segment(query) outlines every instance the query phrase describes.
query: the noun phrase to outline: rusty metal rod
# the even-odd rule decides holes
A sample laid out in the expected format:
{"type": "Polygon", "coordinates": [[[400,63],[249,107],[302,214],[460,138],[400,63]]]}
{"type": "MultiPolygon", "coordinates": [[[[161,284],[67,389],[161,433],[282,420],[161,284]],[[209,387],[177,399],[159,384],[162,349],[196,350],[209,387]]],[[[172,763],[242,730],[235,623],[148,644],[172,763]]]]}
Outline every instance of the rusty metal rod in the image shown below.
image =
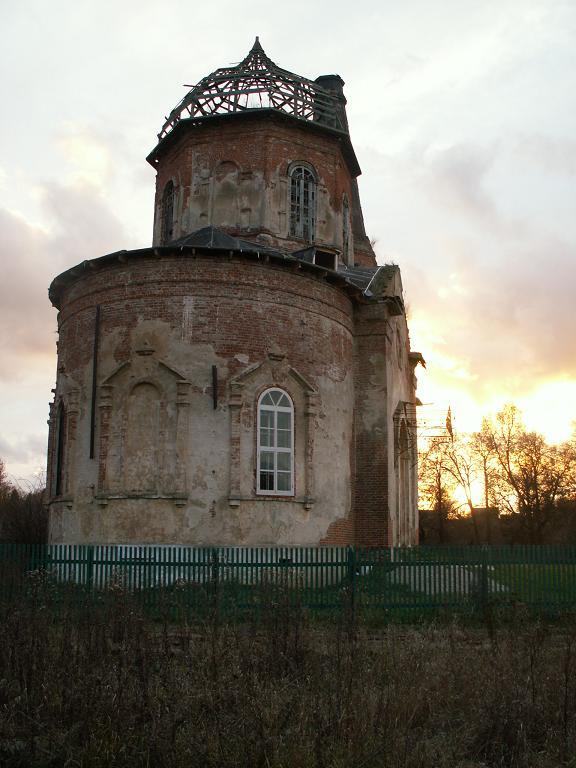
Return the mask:
{"type": "Polygon", "coordinates": [[[95,447],[95,432],[96,410],[97,382],[97,370],[100,327],[100,305],[97,305],[95,313],[93,355],[92,385],[91,408],[90,433],[90,450],[89,455],[90,459],[94,459],[95,447]]]}
{"type": "Polygon", "coordinates": [[[216,365],[212,365],[212,384],[213,406],[214,410],[217,409],[218,403],[218,371],[216,365]]]}

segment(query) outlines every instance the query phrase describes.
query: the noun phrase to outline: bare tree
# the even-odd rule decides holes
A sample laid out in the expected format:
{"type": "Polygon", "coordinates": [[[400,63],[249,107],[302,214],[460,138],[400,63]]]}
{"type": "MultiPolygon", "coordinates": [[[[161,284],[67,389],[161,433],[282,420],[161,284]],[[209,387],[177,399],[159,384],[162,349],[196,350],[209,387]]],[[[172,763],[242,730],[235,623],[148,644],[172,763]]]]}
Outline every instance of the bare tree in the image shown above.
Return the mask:
{"type": "Polygon", "coordinates": [[[456,484],[453,474],[448,470],[450,443],[447,437],[435,437],[430,440],[419,456],[419,497],[423,505],[435,513],[438,537],[441,544],[446,542],[446,522],[451,514],[456,510],[453,496],[456,484]]]}
{"type": "Polygon", "coordinates": [[[480,542],[480,537],[475,516],[474,487],[478,483],[480,472],[478,463],[473,447],[471,436],[451,433],[451,439],[446,447],[444,460],[446,472],[451,476],[454,483],[463,493],[465,500],[464,505],[468,514],[471,516],[476,544],[480,542]]]}
{"type": "Polygon", "coordinates": [[[522,421],[520,412],[516,406],[508,405],[493,418],[484,422],[481,434],[478,440],[486,458],[486,470],[490,475],[485,484],[493,498],[497,499],[499,507],[510,514],[517,515],[530,543],[541,543],[544,530],[550,522],[559,501],[569,498],[574,489],[576,466],[576,449],[574,442],[561,445],[549,445],[540,434],[527,431],[522,421]]]}

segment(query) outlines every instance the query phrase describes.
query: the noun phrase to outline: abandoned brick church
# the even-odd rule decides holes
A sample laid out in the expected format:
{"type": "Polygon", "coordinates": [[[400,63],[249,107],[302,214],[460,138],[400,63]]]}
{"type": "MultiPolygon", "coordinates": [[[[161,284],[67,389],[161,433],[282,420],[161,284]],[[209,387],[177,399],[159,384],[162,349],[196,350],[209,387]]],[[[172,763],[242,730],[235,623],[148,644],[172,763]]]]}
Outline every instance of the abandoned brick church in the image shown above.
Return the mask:
{"type": "Polygon", "coordinates": [[[399,267],[378,265],[364,226],[357,183],[361,171],[349,135],[342,78],[333,74],[311,81],[282,69],[268,58],[258,40],[241,64],[218,70],[200,81],[170,113],[147,160],[157,171],[153,247],[113,253],[79,264],[55,278],[48,293],[59,314],[57,381],[50,413],[48,479],[51,542],[214,545],[414,544],[417,537],[417,487],[414,368],[423,358],[410,350],[399,267]]]}

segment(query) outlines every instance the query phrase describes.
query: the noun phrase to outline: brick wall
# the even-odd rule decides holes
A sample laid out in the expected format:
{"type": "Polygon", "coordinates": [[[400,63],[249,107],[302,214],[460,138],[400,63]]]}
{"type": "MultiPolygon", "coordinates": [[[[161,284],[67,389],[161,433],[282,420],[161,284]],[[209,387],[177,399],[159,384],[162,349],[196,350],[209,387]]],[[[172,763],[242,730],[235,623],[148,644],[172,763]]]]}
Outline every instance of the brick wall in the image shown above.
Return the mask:
{"type": "MultiPolygon", "coordinates": [[[[100,522],[112,519],[117,502],[112,500],[98,513],[92,494],[105,486],[111,412],[104,384],[121,364],[129,362],[138,379],[133,360],[144,340],[151,345],[156,359],[189,381],[191,408],[190,482],[187,493],[210,505],[215,499],[218,515],[209,525],[225,524],[230,515],[226,488],[230,457],[228,402],[230,380],[250,366],[267,359],[271,349],[281,349],[288,363],[320,393],[314,410],[316,492],[311,511],[304,513],[314,537],[306,539],[300,506],[290,512],[282,499],[269,501],[299,530],[304,543],[318,543],[332,521],[350,514],[350,464],[352,409],[353,303],[346,291],[324,279],[321,274],[228,254],[195,256],[178,252],[154,257],[151,252],[120,255],[118,261],[99,262],[61,289],[59,321],[59,388],[66,379],[78,392],[79,410],[75,473],[71,480],[72,508],[62,511],[62,539],[75,526],[75,536],[93,540],[106,535],[100,522]],[[96,455],[92,461],[88,458],[93,351],[96,307],[100,305],[100,347],[98,373],[96,455]],[[212,411],[212,364],[218,367],[218,411],[212,411]],[[197,446],[200,422],[208,428],[204,445],[197,446]],[[199,491],[207,481],[212,490],[199,491]],[[329,475],[333,467],[339,478],[329,475]]],[[[297,496],[306,495],[303,473],[297,479],[297,496]]],[[[226,531],[211,538],[214,543],[223,542],[226,531]]],[[[139,519],[130,513],[135,531],[139,519]]],[[[243,428],[250,412],[244,411],[243,428]]],[[[295,423],[303,424],[299,412],[295,423]]],[[[244,468],[252,478],[253,470],[244,468]]]]}
{"type": "Polygon", "coordinates": [[[211,344],[218,355],[227,361],[229,374],[233,375],[245,365],[235,355],[247,355],[254,359],[260,359],[273,342],[285,349],[293,364],[306,375],[317,376],[327,365],[339,378],[345,375],[351,353],[352,303],[344,292],[317,277],[292,272],[288,269],[243,259],[224,257],[147,258],[121,263],[88,275],[75,283],[65,293],[59,318],[59,361],[70,373],[91,364],[96,304],[101,304],[101,333],[103,337],[117,336],[113,351],[114,362],[118,364],[129,359],[131,332],[145,320],[163,321],[183,335],[183,298],[193,302],[193,315],[189,341],[211,344]]]}
{"type": "Polygon", "coordinates": [[[387,311],[383,305],[358,305],[355,312],[356,326],[354,357],[355,396],[354,501],[356,520],[355,539],[357,544],[368,546],[384,546],[389,544],[389,529],[388,489],[390,467],[389,442],[388,393],[386,383],[386,376],[391,354],[387,338],[387,311]]]}
{"type": "MultiPolygon", "coordinates": [[[[319,195],[317,201],[317,242],[338,247],[342,246],[342,203],[344,195],[353,203],[354,194],[350,172],[343,155],[339,138],[293,120],[289,122],[277,116],[234,116],[234,120],[213,118],[209,121],[192,125],[175,137],[160,154],[157,165],[154,242],[160,243],[161,200],[166,183],[172,179],[177,191],[174,231],[175,238],[217,221],[213,221],[213,202],[215,178],[220,163],[234,163],[238,169],[237,190],[233,205],[250,209],[249,221],[224,226],[230,233],[249,237],[264,236],[270,244],[294,250],[306,246],[307,242],[290,239],[288,231],[288,188],[286,184],[290,163],[297,162],[309,163],[317,172],[319,195]]],[[[366,250],[366,243],[361,243],[353,258],[356,263],[375,267],[374,253],[366,250]]]]}

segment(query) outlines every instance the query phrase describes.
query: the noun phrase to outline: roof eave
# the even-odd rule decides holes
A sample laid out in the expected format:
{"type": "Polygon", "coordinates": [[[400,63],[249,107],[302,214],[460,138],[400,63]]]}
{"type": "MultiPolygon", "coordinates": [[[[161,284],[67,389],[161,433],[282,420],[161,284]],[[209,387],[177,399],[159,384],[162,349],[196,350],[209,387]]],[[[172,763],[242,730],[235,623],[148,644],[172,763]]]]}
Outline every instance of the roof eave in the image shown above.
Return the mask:
{"type": "Polygon", "coordinates": [[[312,273],[343,288],[349,296],[353,297],[358,301],[366,300],[362,290],[337,271],[296,259],[288,254],[274,253],[263,247],[261,251],[257,249],[238,249],[216,248],[208,246],[181,246],[167,245],[131,250],[122,250],[113,252],[91,260],[86,260],[56,276],[50,285],[48,292],[51,303],[56,309],[61,310],[61,293],[64,288],[72,284],[88,272],[92,272],[114,262],[122,263],[137,258],[161,258],[169,255],[188,256],[192,257],[206,255],[236,257],[272,261],[290,268],[312,273]]]}
{"type": "Polygon", "coordinates": [[[313,130],[338,138],[342,144],[342,152],[352,176],[358,177],[362,172],[348,132],[306,119],[297,117],[288,113],[272,108],[256,108],[251,110],[226,114],[219,114],[179,119],[170,133],[159,140],[156,146],[146,157],[147,162],[155,168],[159,159],[180,136],[184,130],[191,130],[198,126],[203,126],[212,122],[235,119],[256,119],[260,117],[276,117],[280,119],[293,121],[302,127],[307,127],[313,130]]]}

